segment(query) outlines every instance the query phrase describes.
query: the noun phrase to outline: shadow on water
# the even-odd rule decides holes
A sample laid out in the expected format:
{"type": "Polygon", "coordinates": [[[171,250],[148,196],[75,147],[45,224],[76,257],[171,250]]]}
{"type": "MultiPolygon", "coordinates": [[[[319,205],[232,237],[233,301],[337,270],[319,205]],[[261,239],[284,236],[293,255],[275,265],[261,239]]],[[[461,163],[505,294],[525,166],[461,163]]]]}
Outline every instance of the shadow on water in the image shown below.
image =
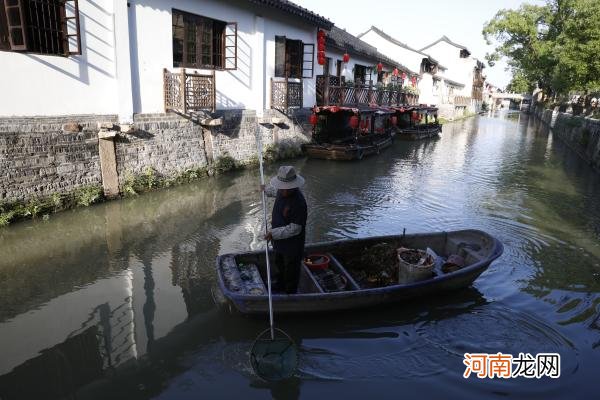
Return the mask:
{"type": "Polygon", "coordinates": [[[517,398],[570,397],[593,390],[593,370],[600,360],[600,177],[540,124],[524,115],[500,115],[495,118],[479,117],[445,125],[440,139],[418,142],[397,142],[381,155],[352,164],[300,159],[292,162],[307,180],[305,192],[309,205],[308,241],[408,232],[477,228],[497,236],[505,244],[505,253],[468,290],[376,309],[323,315],[277,318],[278,325],[291,334],[300,346],[300,370],[292,380],[273,385],[255,380],[247,355],[254,337],[267,326],[268,319],[223,315],[214,308],[210,290],[215,281],[214,261],[217,254],[263,247],[257,171],[239,172],[200,182],[53,216],[50,220],[25,222],[0,231],[0,399],[29,398],[197,398],[200,393],[211,398],[250,398],[387,397],[400,393],[452,398],[511,396],[517,398]],[[464,352],[559,352],[562,357],[560,380],[468,380],[462,378],[464,352]]]}

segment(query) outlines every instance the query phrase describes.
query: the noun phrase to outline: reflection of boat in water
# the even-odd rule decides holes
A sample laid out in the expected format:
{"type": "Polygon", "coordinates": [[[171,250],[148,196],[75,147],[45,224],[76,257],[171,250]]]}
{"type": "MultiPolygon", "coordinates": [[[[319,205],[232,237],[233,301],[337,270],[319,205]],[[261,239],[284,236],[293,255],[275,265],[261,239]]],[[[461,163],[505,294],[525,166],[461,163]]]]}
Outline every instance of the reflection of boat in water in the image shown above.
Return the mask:
{"type": "Polygon", "coordinates": [[[410,106],[408,107],[394,107],[398,123],[397,130],[397,138],[401,140],[418,140],[438,136],[442,130],[442,125],[438,122],[437,115],[438,109],[434,107],[420,106],[410,106]]]}
{"type": "MultiPolygon", "coordinates": [[[[433,294],[468,286],[497,258],[502,254],[503,246],[498,240],[485,232],[474,230],[464,230],[451,232],[377,237],[362,239],[343,240],[306,246],[307,253],[325,254],[330,260],[330,268],[336,274],[341,276],[345,286],[338,291],[325,288],[316,275],[303,263],[298,293],[289,295],[274,293],[273,298],[274,309],[281,313],[317,312],[345,310],[391,303],[409,298],[433,294]],[[349,264],[359,258],[367,249],[383,243],[394,248],[405,247],[421,249],[430,248],[440,255],[459,254],[464,260],[464,266],[456,270],[448,271],[441,271],[416,282],[392,283],[388,282],[378,285],[366,285],[356,273],[348,268],[349,264]]],[[[267,278],[263,251],[221,255],[217,259],[217,271],[219,287],[222,295],[217,300],[221,303],[230,305],[242,313],[266,313],[268,309],[267,291],[259,289],[255,283],[250,290],[244,290],[245,278],[240,275],[240,264],[257,268],[263,281],[267,278]]],[[[373,263],[362,267],[367,273],[379,267],[373,263]]]]}
{"type": "Polygon", "coordinates": [[[353,107],[324,106],[314,108],[314,114],[310,117],[315,126],[312,143],[304,145],[304,149],[309,157],[334,160],[359,160],[368,155],[379,154],[381,150],[391,145],[395,130],[393,125],[396,120],[393,109],[386,107],[369,107],[365,106],[353,107]]]}

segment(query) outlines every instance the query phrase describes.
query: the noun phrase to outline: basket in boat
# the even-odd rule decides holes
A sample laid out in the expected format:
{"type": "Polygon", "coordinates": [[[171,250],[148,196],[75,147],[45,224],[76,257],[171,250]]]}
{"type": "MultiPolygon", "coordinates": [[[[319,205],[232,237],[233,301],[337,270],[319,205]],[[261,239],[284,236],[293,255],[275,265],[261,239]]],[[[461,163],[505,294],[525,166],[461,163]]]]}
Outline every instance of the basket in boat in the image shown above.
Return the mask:
{"type": "Polygon", "coordinates": [[[434,258],[424,250],[416,249],[411,249],[402,247],[397,250],[399,265],[399,283],[411,283],[420,281],[431,277],[434,269],[434,258]]]}
{"type": "Polygon", "coordinates": [[[327,255],[321,254],[312,254],[305,257],[304,263],[308,266],[311,271],[317,271],[327,269],[329,265],[330,259],[327,255]]]}

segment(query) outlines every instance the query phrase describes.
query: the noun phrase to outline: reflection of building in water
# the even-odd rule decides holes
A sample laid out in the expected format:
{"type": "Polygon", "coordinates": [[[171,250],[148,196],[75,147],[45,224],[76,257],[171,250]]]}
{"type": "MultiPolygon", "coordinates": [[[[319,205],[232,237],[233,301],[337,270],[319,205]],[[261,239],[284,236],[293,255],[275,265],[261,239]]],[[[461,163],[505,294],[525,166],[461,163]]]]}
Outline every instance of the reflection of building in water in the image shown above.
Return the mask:
{"type": "Polygon", "coordinates": [[[103,366],[102,356],[100,352],[100,334],[96,327],[90,327],[70,337],[61,343],[42,351],[40,355],[27,361],[13,369],[10,373],[0,376],[0,399],[59,399],[72,396],[77,389],[93,381],[102,376],[103,366]]]}
{"type": "Polygon", "coordinates": [[[215,237],[214,242],[208,245],[199,241],[188,241],[179,243],[173,246],[171,254],[172,255],[170,267],[172,271],[172,286],[176,285],[180,287],[182,292],[188,316],[189,317],[213,307],[213,301],[211,295],[211,286],[212,279],[207,279],[207,266],[216,259],[218,245],[218,241],[215,237]]]}

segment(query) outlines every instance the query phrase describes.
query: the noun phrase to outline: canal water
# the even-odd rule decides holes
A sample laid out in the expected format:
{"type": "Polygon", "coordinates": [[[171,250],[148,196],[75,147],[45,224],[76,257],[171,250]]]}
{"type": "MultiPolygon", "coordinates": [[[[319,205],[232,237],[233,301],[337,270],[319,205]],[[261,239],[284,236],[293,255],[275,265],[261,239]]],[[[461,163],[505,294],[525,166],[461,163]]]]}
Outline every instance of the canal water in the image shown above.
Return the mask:
{"type": "Polygon", "coordinates": [[[262,247],[257,171],[238,172],[133,198],[54,215],[49,219],[20,223],[0,231],[0,398],[161,399],[235,398],[396,398],[419,396],[425,398],[593,398],[599,396],[600,357],[600,176],[560,141],[527,115],[497,114],[446,124],[439,139],[417,142],[397,142],[379,156],[352,163],[300,159],[292,162],[306,179],[305,192],[309,206],[308,242],[375,235],[474,228],[489,232],[502,240],[506,251],[471,287],[448,295],[419,299],[378,309],[278,319],[279,326],[296,338],[300,351],[299,370],[295,378],[279,384],[263,383],[252,374],[247,353],[255,336],[268,326],[268,317],[253,319],[222,314],[214,307],[210,291],[215,282],[214,261],[217,254],[262,247]],[[464,379],[463,353],[560,353],[561,373],[560,379],[464,379]]]}

